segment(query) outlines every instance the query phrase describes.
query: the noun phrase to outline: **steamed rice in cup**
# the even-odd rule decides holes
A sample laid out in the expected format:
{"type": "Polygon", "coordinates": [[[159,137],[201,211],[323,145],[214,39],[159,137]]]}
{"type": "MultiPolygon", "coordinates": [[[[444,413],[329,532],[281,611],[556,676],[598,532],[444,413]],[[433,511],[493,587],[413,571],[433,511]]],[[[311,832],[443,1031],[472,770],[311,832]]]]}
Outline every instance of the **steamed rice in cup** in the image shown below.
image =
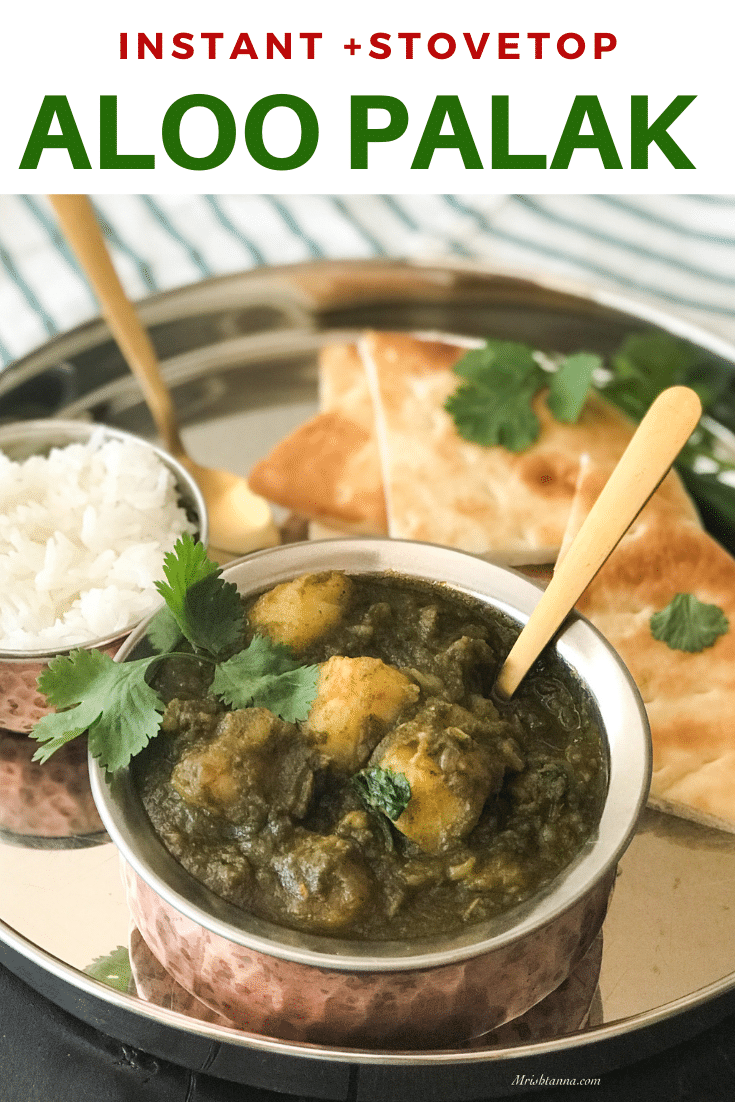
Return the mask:
{"type": "Polygon", "coordinates": [[[154,610],[160,599],[153,583],[161,576],[163,557],[185,530],[207,542],[206,507],[195,481],[177,461],[149,442],[120,430],[79,421],[39,420],[13,423],[0,427],[0,727],[26,733],[49,709],[35,682],[51,658],[81,647],[101,649],[113,656],[131,630],[154,610]]]}

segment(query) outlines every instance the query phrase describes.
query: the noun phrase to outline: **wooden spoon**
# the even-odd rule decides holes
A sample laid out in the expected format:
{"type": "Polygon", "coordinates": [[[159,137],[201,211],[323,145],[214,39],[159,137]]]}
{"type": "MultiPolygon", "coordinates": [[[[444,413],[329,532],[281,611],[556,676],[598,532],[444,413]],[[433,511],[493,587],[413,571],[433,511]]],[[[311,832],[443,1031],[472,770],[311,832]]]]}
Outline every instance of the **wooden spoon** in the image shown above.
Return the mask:
{"type": "Polygon", "coordinates": [[[91,203],[86,195],[50,195],[50,199],[60,224],[90,283],[113,335],[130,368],[140,383],[145,398],[166,449],[189,470],[199,485],[207,506],[211,545],[222,551],[237,555],[279,543],[279,537],[267,502],[249,489],[246,479],[225,470],[204,467],[193,461],[185,450],[171,396],[162,376],[154,347],[115,271],[91,203]]]}
{"type": "Polygon", "coordinates": [[[702,412],[700,400],[694,391],[678,385],[663,391],[652,404],[574,539],[556,568],[553,577],[504,662],[497,679],[496,689],[504,698],[512,695],[536,658],[555,633],[662,480],[696,426],[702,412]]]}

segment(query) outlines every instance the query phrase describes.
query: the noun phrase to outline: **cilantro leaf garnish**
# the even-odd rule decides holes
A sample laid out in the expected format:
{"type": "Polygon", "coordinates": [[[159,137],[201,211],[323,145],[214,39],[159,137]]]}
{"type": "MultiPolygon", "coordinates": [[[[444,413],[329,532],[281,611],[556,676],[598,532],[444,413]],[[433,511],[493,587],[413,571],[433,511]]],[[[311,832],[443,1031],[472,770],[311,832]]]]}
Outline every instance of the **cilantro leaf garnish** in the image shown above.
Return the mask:
{"type": "Polygon", "coordinates": [[[92,963],[85,967],[84,972],[94,978],[107,985],[124,993],[130,992],[134,985],[128,947],[118,946],[110,954],[96,958],[92,963]]]}
{"type": "Polygon", "coordinates": [[[512,342],[489,341],[484,348],[469,351],[455,365],[454,372],[466,380],[447,400],[445,408],[453,418],[458,432],[464,439],[486,446],[501,445],[514,452],[520,452],[533,445],[540,432],[540,424],[532,406],[534,397],[542,388],[549,387],[548,405],[552,413],[559,420],[575,422],[579,417],[591,384],[593,372],[602,362],[595,354],[581,352],[564,358],[554,372],[545,371],[538,362],[529,346],[512,342]]]}
{"type": "Polygon", "coordinates": [[[206,549],[202,543],[196,540],[188,533],[184,533],[176,543],[173,550],[164,556],[163,571],[168,585],[160,581],[155,585],[178,620],[184,617],[184,600],[188,588],[197,582],[211,575],[220,573],[220,567],[208,558],[206,549]]]}
{"type": "MultiPolygon", "coordinates": [[[[610,378],[601,388],[601,393],[635,420],[640,420],[659,393],[668,386],[683,384],[692,387],[699,396],[705,411],[732,428],[732,367],[714,355],[683,340],[658,331],[646,331],[628,337],[609,361],[610,378]]],[[[730,452],[705,422],[700,423],[679,455],[675,465],[687,488],[702,508],[704,514],[731,528],[735,526],[735,496],[731,490],[735,480],[735,465],[730,452]]]]}
{"type": "Polygon", "coordinates": [[[236,708],[252,706],[267,708],[288,723],[306,719],[315,696],[319,671],[316,665],[300,665],[293,657],[290,647],[274,643],[265,636],[256,635],[247,647],[217,666],[211,690],[227,704],[236,708]]]}
{"type": "Polygon", "coordinates": [[[267,707],[290,723],[306,719],[316,693],[318,667],[300,665],[288,648],[257,636],[247,649],[233,654],[236,647],[242,643],[244,615],[237,587],[221,578],[221,568],[207,558],[206,550],[187,535],[181,538],[163,564],[166,580],[157,586],[166,603],[149,625],[148,638],[157,654],[131,661],[117,662],[103,652],[81,648],[53,659],[38,678],[38,688],[57,712],[44,716],[30,733],[40,744],[33,757],[44,764],[57,749],[86,731],[90,752],[110,774],[126,766],[159,732],[165,702],[147,680],[148,671],[157,661],[177,657],[210,664],[215,670],[212,689],[226,704],[238,708],[253,706],[267,707]],[[195,653],[175,651],[183,635],[193,647],[195,653]]]}
{"type": "Polygon", "coordinates": [[[667,387],[683,383],[692,384],[689,375],[695,361],[693,347],[666,333],[657,331],[647,331],[629,335],[619,349],[610,359],[611,378],[603,391],[604,395],[636,420],[640,420],[660,392],[667,387]]]}
{"type": "Polygon", "coordinates": [[[404,773],[397,773],[392,770],[375,767],[362,770],[353,776],[352,781],[362,801],[369,809],[381,812],[394,822],[398,819],[407,806],[411,796],[410,784],[404,773]]]}
{"type": "Polygon", "coordinates": [[[565,358],[549,379],[548,406],[555,418],[560,421],[574,424],[578,421],[591,386],[594,372],[603,364],[600,355],[586,352],[579,352],[565,358]]]}
{"type": "Polygon", "coordinates": [[[531,404],[536,393],[544,384],[545,374],[533,358],[527,346],[504,342],[494,342],[479,350],[470,350],[454,367],[454,372],[467,379],[447,400],[445,407],[453,418],[459,434],[469,441],[486,446],[501,445],[515,452],[526,450],[538,436],[540,426],[531,404]]]}
{"type": "Polygon", "coordinates": [[[239,642],[242,632],[243,614],[237,587],[221,578],[221,567],[208,559],[204,546],[186,533],[177,541],[173,551],[164,557],[163,571],[167,582],[159,581],[155,585],[176,621],[181,632],[194,648],[217,658],[231,651],[239,642]]]}
{"type": "Polygon", "coordinates": [[[499,405],[493,409],[493,392],[487,387],[473,383],[463,385],[448,398],[445,407],[453,418],[459,435],[470,442],[486,446],[501,445],[514,452],[524,451],[537,439],[540,429],[539,422],[530,404],[536,389],[518,390],[504,399],[496,392],[499,405]]]}
{"type": "Polygon", "coordinates": [[[230,653],[242,640],[244,628],[244,611],[236,585],[225,581],[218,575],[212,575],[197,582],[187,591],[184,603],[188,631],[183,632],[196,650],[202,650],[217,660],[230,653]]]}
{"type": "Polygon", "coordinates": [[[486,385],[492,382],[495,372],[499,372],[504,375],[512,375],[517,373],[525,377],[537,373],[542,379],[545,375],[534,357],[532,347],[521,343],[495,340],[488,340],[483,348],[469,350],[458,360],[453,369],[455,373],[468,380],[486,385]]]}
{"type": "Polygon", "coordinates": [[[175,616],[167,605],[163,605],[155,614],[149,623],[146,630],[146,637],[153,650],[159,653],[171,652],[177,649],[183,641],[183,636],[175,616]]]}
{"type": "Polygon", "coordinates": [[[718,606],[701,602],[692,593],[678,593],[664,609],[652,615],[650,619],[650,627],[653,637],[672,648],[691,653],[699,652],[713,645],[717,639],[729,630],[729,621],[718,606]]]}
{"type": "Polygon", "coordinates": [[[90,751],[110,773],[125,766],[158,732],[164,705],[159,695],[144,679],[148,668],[159,656],[119,664],[102,651],[78,649],[68,655],[55,658],[38,678],[38,685],[50,704],[64,710],[44,716],[34,727],[33,736],[41,745],[33,758],[43,763],[61,746],[87,730],[90,751]]]}

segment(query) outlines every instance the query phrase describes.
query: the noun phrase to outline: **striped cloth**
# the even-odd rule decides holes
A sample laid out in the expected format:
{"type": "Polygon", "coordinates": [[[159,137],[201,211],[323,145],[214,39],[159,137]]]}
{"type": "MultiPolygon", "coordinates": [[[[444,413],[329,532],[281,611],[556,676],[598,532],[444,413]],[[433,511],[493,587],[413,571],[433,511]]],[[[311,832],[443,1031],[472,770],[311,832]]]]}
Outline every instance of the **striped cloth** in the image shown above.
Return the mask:
{"type": "MultiPolygon", "coordinates": [[[[492,195],[342,196],[309,195],[171,196],[126,195],[93,197],[127,292],[135,299],[213,276],[269,264],[284,264],[319,258],[398,257],[432,259],[457,256],[528,271],[543,270],[581,280],[686,317],[735,343],[735,196],[492,195]]],[[[56,225],[51,209],[45,197],[0,195],[0,366],[5,366],[54,335],[96,315],[97,305],[56,225]]]]}

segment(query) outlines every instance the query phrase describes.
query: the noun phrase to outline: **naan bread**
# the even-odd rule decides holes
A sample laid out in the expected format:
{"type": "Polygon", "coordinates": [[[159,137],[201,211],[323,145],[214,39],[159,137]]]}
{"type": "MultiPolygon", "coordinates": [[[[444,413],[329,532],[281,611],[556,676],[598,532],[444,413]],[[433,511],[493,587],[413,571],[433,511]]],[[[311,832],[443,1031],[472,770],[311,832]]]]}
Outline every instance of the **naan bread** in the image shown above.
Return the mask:
{"type": "Polygon", "coordinates": [[[595,396],[589,398],[577,424],[561,424],[549,412],[543,393],[535,399],[534,408],[542,427],[538,440],[520,455],[499,446],[486,447],[465,441],[458,435],[451,417],[444,409],[445,400],[462,382],[450,369],[466,350],[455,345],[426,341],[405,334],[369,332],[361,340],[360,349],[373,393],[390,535],[444,544],[479,554],[496,553],[510,563],[554,562],[560,549],[575,492],[580,456],[587,452],[597,464],[615,463],[625,449],[635,427],[610,404],[595,396]]]}
{"type": "Polygon", "coordinates": [[[371,398],[361,361],[354,344],[324,347],[320,355],[319,382],[321,412],[286,437],[250,471],[249,483],[254,492],[303,516],[355,534],[381,535],[387,533],[387,519],[371,398]]]}
{"type": "MultiPolygon", "coordinates": [[[[575,493],[571,506],[568,520],[557,562],[563,557],[612,472],[613,466],[603,467],[594,463],[587,453],[580,457],[575,493]]],[[[676,472],[671,470],[656,491],[651,500],[630,528],[628,534],[632,533],[642,518],[650,516],[652,512],[669,512],[701,528],[701,521],[697,509],[676,472]]]]}
{"type": "MultiPolygon", "coordinates": [[[[651,806],[735,833],[735,560],[701,528],[689,508],[683,508],[677,484],[669,479],[649,503],[583,595],[577,606],[601,631],[622,656],[641,692],[651,725],[653,748],[651,806]],[[730,630],[710,647],[693,654],[669,648],[650,634],[650,615],[664,608],[677,593],[693,593],[700,601],[720,607],[730,622],[730,630]]],[[[575,524],[588,512],[610,472],[588,465],[582,473],[570,523],[575,524]]]]}
{"type": "Polygon", "coordinates": [[[542,428],[538,442],[519,456],[501,447],[486,448],[461,439],[443,405],[447,397],[462,381],[450,370],[467,349],[457,344],[393,333],[366,333],[359,353],[354,344],[326,346],[320,354],[319,383],[321,412],[279,443],[250,473],[253,491],[333,532],[403,537],[442,543],[518,565],[556,560],[574,496],[580,455],[588,451],[597,463],[616,462],[634,430],[626,418],[601,398],[590,398],[577,425],[558,423],[549,412],[542,394],[534,403],[542,428]]]}

